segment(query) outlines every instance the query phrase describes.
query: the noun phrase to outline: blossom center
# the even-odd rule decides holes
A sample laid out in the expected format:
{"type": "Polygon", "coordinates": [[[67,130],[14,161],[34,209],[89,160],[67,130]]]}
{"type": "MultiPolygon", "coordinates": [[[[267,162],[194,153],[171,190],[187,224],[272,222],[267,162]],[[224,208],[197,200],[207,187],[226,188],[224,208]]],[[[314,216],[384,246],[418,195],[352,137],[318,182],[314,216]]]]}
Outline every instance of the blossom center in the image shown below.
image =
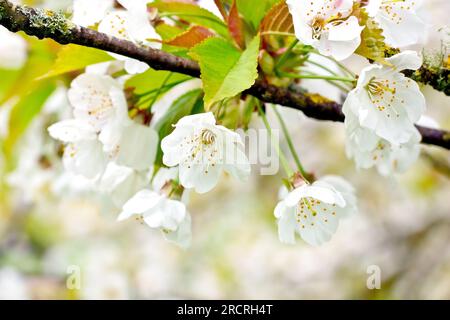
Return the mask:
{"type": "Polygon", "coordinates": [[[309,197],[307,198],[302,198],[298,203],[296,207],[296,220],[299,228],[304,229],[310,227],[315,227],[316,223],[320,223],[318,219],[327,224],[330,218],[336,216],[335,204],[327,204],[323,203],[319,200],[309,197]]]}
{"type": "Polygon", "coordinates": [[[386,93],[396,94],[395,82],[391,82],[387,79],[380,79],[372,78],[366,86],[366,88],[370,96],[373,97],[377,96],[383,98],[385,94],[386,93]]]}
{"type": "Polygon", "coordinates": [[[209,145],[215,142],[216,138],[216,136],[211,130],[207,129],[203,129],[203,130],[201,133],[201,140],[202,144],[207,145],[209,145]]]}
{"type": "Polygon", "coordinates": [[[312,33],[312,37],[313,39],[320,40],[322,32],[325,26],[325,21],[323,18],[319,17],[315,17],[312,22],[311,25],[312,33]]]}

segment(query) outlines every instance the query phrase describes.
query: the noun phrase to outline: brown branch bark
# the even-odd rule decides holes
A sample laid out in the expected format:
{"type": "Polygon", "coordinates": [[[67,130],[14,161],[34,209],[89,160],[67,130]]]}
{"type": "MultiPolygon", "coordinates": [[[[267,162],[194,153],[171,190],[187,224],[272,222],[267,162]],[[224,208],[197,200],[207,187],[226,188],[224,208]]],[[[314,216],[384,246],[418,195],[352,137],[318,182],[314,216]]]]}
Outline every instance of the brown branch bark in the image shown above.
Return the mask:
{"type": "MultiPolygon", "coordinates": [[[[66,19],[63,15],[48,11],[13,4],[7,0],[0,0],[0,24],[14,32],[22,31],[31,36],[35,36],[40,39],[49,38],[61,44],[71,43],[100,49],[119,54],[145,62],[154,69],[172,71],[196,77],[200,77],[200,70],[198,64],[194,61],[178,57],[160,50],[142,47],[128,41],[115,38],[93,30],[75,25],[66,19]]],[[[265,102],[277,104],[293,108],[302,111],[306,116],[321,120],[338,121],[342,122],[344,118],[340,104],[317,95],[293,92],[285,88],[277,87],[258,79],[253,86],[245,92],[265,102]]],[[[450,132],[448,131],[417,126],[422,136],[422,143],[439,146],[450,150],[450,132]]]]}

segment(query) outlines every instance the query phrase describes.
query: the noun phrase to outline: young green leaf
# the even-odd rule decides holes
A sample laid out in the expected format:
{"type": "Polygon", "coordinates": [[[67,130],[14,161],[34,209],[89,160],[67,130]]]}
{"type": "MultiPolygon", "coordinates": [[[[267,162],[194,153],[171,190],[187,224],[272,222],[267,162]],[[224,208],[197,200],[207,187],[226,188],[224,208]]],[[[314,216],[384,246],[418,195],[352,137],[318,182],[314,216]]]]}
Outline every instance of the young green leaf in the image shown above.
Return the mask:
{"type": "Polygon", "coordinates": [[[267,13],[263,19],[260,26],[260,33],[271,32],[294,33],[293,20],[288,8],[287,4],[283,1],[273,6],[267,13]]]}
{"type": "Polygon", "coordinates": [[[199,25],[212,29],[224,37],[228,37],[228,30],[226,24],[218,17],[209,11],[196,5],[196,4],[179,1],[173,1],[167,2],[161,1],[157,1],[148,4],[149,7],[157,8],[158,12],[161,17],[168,16],[175,16],[180,18],[191,23],[199,25]]]}
{"type": "Polygon", "coordinates": [[[5,154],[10,155],[16,142],[22,135],[28,127],[36,115],[38,115],[45,103],[55,88],[53,81],[43,81],[45,82],[40,82],[38,86],[34,88],[30,94],[22,96],[12,108],[9,120],[9,128],[8,135],[4,142],[4,148],[5,154]]]}
{"type": "Polygon", "coordinates": [[[47,73],[39,78],[40,79],[52,77],[60,75],[65,73],[82,69],[90,65],[94,64],[109,61],[114,59],[104,51],[98,49],[92,48],[71,44],[68,45],[63,47],[59,52],[56,60],[54,64],[47,73]]]}
{"type": "Polygon", "coordinates": [[[257,69],[260,40],[259,34],[249,43],[247,48],[243,53],[230,43],[223,39],[219,38],[210,38],[191,49],[189,55],[194,59],[199,62],[201,71],[201,76],[205,93],[205,109],[208,110],[213,103],[220,101],[226,98],[232,97],[251,87],[254,83],[258,75],[257,69]]]}
{"type": "Polygon", "coordinates": [[[243,23],[239,14],[236,3],[236,0],[233,0],[227,22],[228,24],[228,28],[232,37],[240,48],[244,48],[245,44],[244,31],[243,27],[243,23]]]}
{"type": "Polygon", "coordinates": [[[385,56],[385,52],[388,48],[385,43],[385,39],[382,33],[383,31],[380,27],[368,14],[365,9],[360,7],[360,5],[355,5],[353,13],[359,20],[360,25],[364,25],[365,27],[361,34],[361,43],[355,52],[355,53],[360,55],[368,59],[381,63],[386,64],[385,56]]]}
{"type": "Polygon", "coordinates": [[[0,105],[13,97],[20,95],[21,96],[26,95],[41,85],[36,79],[38,77],[47,72],[54,62],[55,58],[54,51],[55,47],[58,48],[58,46],[46,40],[42,41],[34,38],[29,38],[29,51],[32,52],[23,68],[21,70],[13,71],[9,77],[2,75],[0,89],[2,91],[0,94],[0,105]]]}
{"type": "Polygon", "coordinates": [[[236,0],[237,7],[239,12],[243,15],[245,19],[254,29],[254,30],[258,30],[261,21],[268,11],[271,8],[281,0],[260,0],[255,3],[255,1],[243,0],[236,0]]]}

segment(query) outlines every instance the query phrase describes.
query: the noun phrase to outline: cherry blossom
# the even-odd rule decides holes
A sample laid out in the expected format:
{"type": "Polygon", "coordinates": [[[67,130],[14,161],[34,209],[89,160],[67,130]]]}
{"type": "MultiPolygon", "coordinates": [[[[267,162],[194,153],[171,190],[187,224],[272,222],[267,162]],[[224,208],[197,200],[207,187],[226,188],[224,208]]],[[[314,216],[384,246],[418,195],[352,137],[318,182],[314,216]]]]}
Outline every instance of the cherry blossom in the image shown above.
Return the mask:
{"type": "Polygon", "coordinates": [[[333,57],[338,60],[342,60],[347,58],[357,49],[361,42],[360,34],[364,27],[360,26],[358,20],[355,16],[351,16],[353,5],[353,0],[328,0],[308,1],[288,0],[287,3],[293,19],[296,37],[303,43],[314,47],[322,54],[333,57]]]}
{"type": "MultiPolygon", "coordinates": [[[[115,10],[110,12],[103,18],[98,27],[99,31],[121,39],[128,40],[138,44],[158,49],[161,48],[160,37],[156,32],[150,22],[150,18],[145,5],[150,1],[142,0],[131,1],[127,0],[117,0],[126,10],[115,10]]],[[[123,60],[125,64],[125,70],[131,74],[141,73],[145,71],[149,68],[148,65],[140,61],[115,54],[110,54],[119,60],[123,60]]]]}
{"type": "Polygon", "coordinates": [[[411,138],[407,142],[393,145],[388,141],[378,136],[368,129],[360,126],[355,116],[348,114],[345,121],[347,138],[346,143],[346,152],[348,157],[354,159],[357,167],[367,169],[375,166],[380,174],[384,176],[388,176],[397,173],[403,173],[418,159],[420,152],[420,144],[421,137],[418,131],[413,127],[410,132],[411,138]]]}
{"type": "Polygon", "coordinates": [[[118,81],[107,75],[101,75],[89,73],[84,73],[72,81],[71,86],[68,92],[68,97],[70,102],[74,109],[73,113],[75,118],[84,120],[94,127],[96,131],[101,131],[104,127],[114,121],[115,118],[126,118],[128,109],[122,86],[118,81]]]}
{"type": "Polygon", "coordinates": [[[237,178],[244,179],[250,174],[250,166],[247,158],[243,150],[243,144],[240,136],[236,133],[220,125],[216,125],[216,121],[214,115],[210,112],[206,113],[187,116],[178,121],[173,132],[162,140],[161,145],[164,154],[163,159],[164,164],[170,167],[179,165],[180,175],[180,182],[186,188],[193,188],[199,193],[204,193],[210,191],[219,181],[222,171],[228,172],[237,178]]]}
{"type": "Polygon", "coordinates": [[[379,25],[382,28],[386,43],[394,47],[403,47],[415,44],[421,41],[426,25],[417,15],[417,9],[421,6],[422,0],[403,0],[399,1],[385,0],[370,0],[367,6],[367,10],[370,16],[372,16],[379,25]]]}
{"type": "Polygon", "coordinates": [[[342,109],[347,118],[352,113],[356,116],[361,126],[371,130],[380,137],[388,141],[392,144],[397,145],[410,141],[415,132],[414,123],[417,122],[426,109],[426,104],[425,99],[416,82],[404,76],[400,71],[407,69],[418,69],[423,62],[416,52],[410,51],[405,51],[387,59],[388,65],[384,65],[374,64],[362,70],[356,88],[350,92],[342,109]]]}
{"type": "Polygon", "coordinates": [[[285,198],[277,204],[274,214],[278,221],[278,233],[280,241],[289,244],[294,244],[296,232],[306,242],[311,245],[317,246],[329,241],[337,229],[340,219],[356,212],[356,200],[353,187],[342,178],[333,176],[327,176],[310,184],[304,184],[287,194],[285,198]]]}
{"type": "Polygon", "coordinates": [[[172,188],[168,187],[176,176],[178,171],[173,169],[168,169],[162,168],[155,176],[152,184],[152,188],[143,189],[137,192],[131,199],[126,202],[118,219],[120,221],[127,219],[133,216],[147,225],[152,228],[160,229],[168,240],[173,242],[182,247],[186,247],[190,245],[191,237],[191,218],[186,208],[185,203],[179,200],[169,198],[173,192],[172,188]]]}
{"type": "Polygon", "coordinates": [[[99,22],[106,16],[108,12],[112,11],[114,7],[114,0],[74,0],[73,3],[72,13],[73,11],[72,21],[76,24],[86,27],[92,26],[99,22]]]}

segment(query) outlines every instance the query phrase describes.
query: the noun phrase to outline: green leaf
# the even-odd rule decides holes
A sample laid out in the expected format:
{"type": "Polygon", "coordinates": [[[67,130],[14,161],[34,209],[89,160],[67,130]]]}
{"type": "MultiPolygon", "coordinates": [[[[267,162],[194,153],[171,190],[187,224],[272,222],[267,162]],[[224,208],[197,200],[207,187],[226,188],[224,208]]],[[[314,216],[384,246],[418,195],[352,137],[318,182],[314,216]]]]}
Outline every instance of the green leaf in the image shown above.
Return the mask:
{"type": "Polygon", "coordinates": [[[167,24],[168,23],[161,22],[156,25],[155,29],[157,33],[161,36],[162,40],[168,40],[173,38],[184,32],[185,32],[185,30],[178,27],[167,24]]]}
{"type": "MultiPolygon", "coordinates": [[[[177,99],[173,103],[165,114],[156,124],[155,129],[158,133],[160,141],[169,134],[173,131],[173,125],[177,123],[182,117],[192,114],[200,113],[204,111],[202,100],[202,89],[195,89],[190,91],[189,91],[177,99]]],[[[159,145],[159,149],[157,155],[156,164],[162,164],[162,151],[159,145]]]]}
{"type": "Polygon", "coordinates": [[[60,75],[65,73],[82,69],[90,65],[113,60],[111,56],[104,51],[98,49],[80,46],[79,45],[69,44],[61,49],[58,54],[57,58],[54,64],[47,73],[40,77],[40,79],[52,77],[60,75]]]}
{"type": "MultiPolygon", "coordinates": [[[[168,71],[157,71],[153,69],[149,69],[145,72],[132,77],[125,82],[125,88],[134,88],[134,94],[141,94],[158,89],[162,86],[168,76],[172,72],[168,71]]],[[[189,76],[177,73],[172,73],[171,78],[164,84],[168,86],[177,84],[191,79],[191,77],[189,76]]]]}
{"type": "Polygon", "coordinates": [[[219,34],[225,37],[229,37],[227,25],[218,17],[214,14],[207,10],[198,6],[198,5],[189,3],[173,1],[168,2],[158,1],[157,2],[149,3],[148,6],[152,7],[157,8],[160,16],[176,16],[182,19],[191,23],[197,24],[215,30],[219,34]]]}
{"type": "Polygon", "coordinates": [[[26,130],[34,118],[41,110],[44,104],[55,89],[55,83],[47,81],[45,82],[41,82],[39,86],[35,88],[32,92],[27,95],[22,96],[21,98],[12,108],[9,120],[9,128],[8,135],[5,140],[4,143],[5,154],[10,155],[15,144],[26,130]]]}
{"type": "Polygon", "coordinates": [[[268,11],[270,9],[277,3],[281,0],[260,0],[255,3],[254,1],[244,0],[236,0],[237,7],[239,12],[243,15],[246,21],[256,30],[258,29],[261,21],[268,11]]]}
{"type": "Polygon", "coordinates": [[[20,75],[20,70],[10,70],[0,69],[0,73],[1,75],[2,81],[0,81],[0,101],[3,101],[5,96],[7,93],[9,89],[14,83],[20,75]]]}
{"type": "Polygon", "coordinates": [[[191,49],[189,55],[200,63],[201,75],[205,93],[205,109],[208,110],[213,103],[235,96],[253,85],[258,75],[257,69],[260,38],[258,34],[249,44],[247,48],[244,52],[240,51],[230,43],[223,39],[217,38],[210,38],[191,49]]]}
{"type": "Polygon", "coordinates": [[[21,70],[13,71],[8,75],[2,73],[0,89],[2,91],[0,94],[0,105],[15,96],[21,96],[25,95],[39,87],[40,83],[36,79],[50,68],[54,61],[55,57],[53,51],[54,44],[50,46],[50,42],[45,40],[41,41],[35,38],[30,38],[28,39],[30,55],[25,65],[21,70]]]}

